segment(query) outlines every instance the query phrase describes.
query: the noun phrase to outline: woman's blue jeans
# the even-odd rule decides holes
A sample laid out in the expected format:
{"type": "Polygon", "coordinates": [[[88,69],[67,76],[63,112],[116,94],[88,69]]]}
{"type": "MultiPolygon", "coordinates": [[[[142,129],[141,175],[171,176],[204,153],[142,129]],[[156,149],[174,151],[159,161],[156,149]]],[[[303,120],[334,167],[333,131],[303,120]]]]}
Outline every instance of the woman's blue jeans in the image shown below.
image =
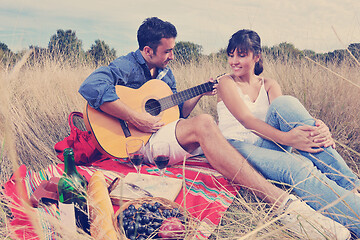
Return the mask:
{"type": "MultiPolygon", "coordinates": [[[[331,147],[325,148],[323,152],[312,154],[306,152],[300,151],[301,155],[292,153],[290,147],[280,145],[271,141],[263,139],[258,140],[255,144],[251,144],[236,140],[231,139],[227,140],[265,177],[269,179],[289,186],[297,195],[308,203],[314,210],[319,210],[325,215],[339,222],[347,227],[360,238],[360,196],[350,191],[356,187],[360,186],[360,182],[358,178],[351,170],[340,155],[331,147]]],[[[273,101],[267,113],[266,122],[272,126],[282,131],[286,132],[297,126],[305,124],[312,125],[316,124],[314,120],[300,102],[296,98],[289,96],[280,96],[273,101]]]]}

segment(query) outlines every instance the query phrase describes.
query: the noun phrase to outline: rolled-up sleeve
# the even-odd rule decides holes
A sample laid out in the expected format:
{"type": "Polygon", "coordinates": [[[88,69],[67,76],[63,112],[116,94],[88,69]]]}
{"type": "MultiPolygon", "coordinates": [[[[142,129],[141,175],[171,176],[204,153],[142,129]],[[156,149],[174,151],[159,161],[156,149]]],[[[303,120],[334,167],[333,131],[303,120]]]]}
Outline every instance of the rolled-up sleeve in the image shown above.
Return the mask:
{"type": "Polygon", "coordinates": [[[85,80],[81,85],[79,89],[79,93],[85,98],[90,106],[97,109],[105,102],[111,102],[120,98],[116,93],[115,86],[118,84],[124,85],[127,84],[123,81],[126,79],[126,75],[128,75],[127,70],[129,70],[129,66],[121,66],[124,65],[121,60],[118,59],[114,61],[108,66],[101,67],[96,70],[89,76],[85,80]]]}
{"type": "Polygon", "coordinates": [[[110,77],[111,73],[108,67],[101,67],[96,70],[88,77],[85,80],[81,85],[79,89],[79,93],[85,98],[90,106],[96,109],[98,109],[104,102],[117,100],[119,98],[116,94],[114,81],[116,80],[110,77]]]}

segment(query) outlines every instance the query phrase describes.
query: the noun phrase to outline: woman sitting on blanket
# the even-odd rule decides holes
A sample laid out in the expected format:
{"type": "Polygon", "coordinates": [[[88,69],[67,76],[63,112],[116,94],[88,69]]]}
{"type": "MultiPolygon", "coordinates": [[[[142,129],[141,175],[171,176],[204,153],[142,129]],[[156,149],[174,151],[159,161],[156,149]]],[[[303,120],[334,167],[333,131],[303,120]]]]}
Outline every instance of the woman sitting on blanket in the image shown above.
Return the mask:
{"type": "Polygon", "coordinates": [[[256,32],[249,30],[241,30],[232,35],[227,48],[228,61],[233,73],[224,76],[219,79],[217,108],[219,117],[219,127],[226,138],[253,166],[267,178],[291,186],[296,194],[304,200],[315,210],[320,210],[325,215],[339,222],[350,229],[355,234],[360,238],[360,199],[356,188],[360,186],[359,178],[354,174],[334,148],[334,142],[326,125],[322,122],[313,118],[296,98],[289,96],[283,96],[279,84],[274,80],[259,76],[263,71],[260,38],[256,32]],[[302,155],[290,153],[292,148],[297,149],[302,155]]]}

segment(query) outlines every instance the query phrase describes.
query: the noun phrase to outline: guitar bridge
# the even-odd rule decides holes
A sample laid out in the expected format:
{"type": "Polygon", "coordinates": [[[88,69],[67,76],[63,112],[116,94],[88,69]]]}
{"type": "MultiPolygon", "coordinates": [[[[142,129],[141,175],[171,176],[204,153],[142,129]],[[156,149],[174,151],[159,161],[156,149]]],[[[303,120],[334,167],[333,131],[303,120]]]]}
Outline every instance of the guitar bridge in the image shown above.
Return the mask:
{"type": "Polygon", "coordinates": [[[124,133],[124,135],[126,138],[131,136],[131,133],[128,127],[128,124],[126,123],[127,122],[121,119],[119,119],[120,124],[122,129],[124,133]]]}

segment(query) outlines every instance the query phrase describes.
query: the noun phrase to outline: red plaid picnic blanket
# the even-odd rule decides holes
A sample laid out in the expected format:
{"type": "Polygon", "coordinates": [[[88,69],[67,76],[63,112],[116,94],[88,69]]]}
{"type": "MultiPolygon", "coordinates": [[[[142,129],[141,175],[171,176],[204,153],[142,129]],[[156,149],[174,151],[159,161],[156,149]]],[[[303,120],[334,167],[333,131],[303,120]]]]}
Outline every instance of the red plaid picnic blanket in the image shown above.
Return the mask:
{"type": "MultiPolygon", "coordinates": [[[[237,192],[236,187],[231,184],[220,174],[215,170],[206,162],[204,156],[187,159],[185,170],[182,165],[176,165],[167,168],[166,176],[171,177],[185,179],[186,189],[180,192],[175,201],[187,209],[193,217],[200,221],[200,225],[195,238],[202,239],[209,237],[212,231],[219,223],[223,214],[231,204],[237,192]],[[186,206],[183,205],[186,201],[186,206]]],[[[58,177],[62,174],[64,165],[60,164],[56,166],[51,166],[39,172],[28,170],[22,165],[18,170],[21,177],[21,181],[16,181],[12,177],[4,186],[5,196],[9,197],[16,204],[20,206],[19,194],[15,189],[16,184],[21,184],[25,186],[28,198],[33,193],[43,180],[48,180],[52,177],[58,177]]],[[[104,170],[104,175],[109,182],[113,180],[116,176],[110,173],[112,171],[124,176],[130,172],[135,172],[134,167],[125,161],[112,159],[107,159],[93,163],[91,166],[77,166],[78,171],[88,180],[95,171],[100,170],[104,170]]],[[[10,207],[14,217],[10,221],[10,226],[14,229],[13,236],[19,239],[39,239],[34,231],[27,215],[17,207],[10,207]],[[18,226],[27,226],[20,228],[18,226]]],[[[48,215],[59,217],[59,213],[55,204],[47,206],[42,206],[36,209],[38,215],[43,229],[47,232],[46,239],[57,239],[56,234],[51,232],[51,224],[46,221],[48,215]]],[[[153,174],[158,175],[158,169],[153,166],[143,165],[141,172],[145,174],[153,174]]],[[[118,210],[115,205],[114,211],[118,210]]]]}

